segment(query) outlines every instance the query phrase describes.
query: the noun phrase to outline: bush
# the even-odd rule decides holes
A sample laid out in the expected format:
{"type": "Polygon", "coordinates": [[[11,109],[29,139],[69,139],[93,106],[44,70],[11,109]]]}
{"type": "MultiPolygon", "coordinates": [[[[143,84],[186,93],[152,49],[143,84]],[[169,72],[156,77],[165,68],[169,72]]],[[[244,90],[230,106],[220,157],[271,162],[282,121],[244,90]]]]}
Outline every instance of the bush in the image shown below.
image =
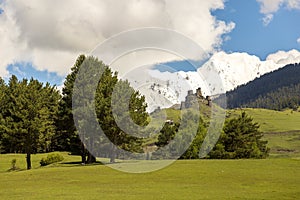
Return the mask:
{"type": "Polygon", "coordinates": [[[46,158],[42,158],[40,162],[41,167],[42,166],[44,166],[54,163],[59,162],[65,159],[63,157],[61,154],[55,153],[51,153],[53,154],[49,154],[46,158]]]}
{"type": "Polygon", "coordinates": [[[230,159],[253,158],[266,158],[269,154],[269,149],[267,146],[267,141],[262,140],[263,134],[259,131],[259,127],[258,123],[254,122],[252,118],[248,116],[243,112],[239,117],[231,119],[225,122],[225,126],[217,144],[214,148],[209,154],[209,158],[218,159],[230,159]]]}
{"type": "Polygon", "coordinates": [[[11,169],[10,167],[9,171],[14,171],[19,169],[16,164],[17,160],[18,159],[12,159],[11,162],[11,169]]]}

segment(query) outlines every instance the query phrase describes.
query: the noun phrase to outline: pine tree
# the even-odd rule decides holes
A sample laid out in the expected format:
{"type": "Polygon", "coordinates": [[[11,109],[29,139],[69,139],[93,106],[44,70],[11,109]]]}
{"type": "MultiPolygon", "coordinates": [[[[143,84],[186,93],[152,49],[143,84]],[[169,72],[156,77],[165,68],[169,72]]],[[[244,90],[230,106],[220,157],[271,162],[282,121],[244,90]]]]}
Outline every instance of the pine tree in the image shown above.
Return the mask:
{"type": "Polygon", "coordinates": [[[21,82],[14,76],[12,76],[9,81],[8,87],[5,91],[6,99],[5,97],[6,104],[2,111],[2,123],[1,127],[3,131],[3,144],[6,152],[22,152],[26,153],[26,157],[27,169],[31,169],[31,154],[37,152],[43,148],[49,149],[51,142],[56,130],[54,122],[57,110],[58,102],[60,96],[57,90],[48,84],[44,85],[38,81],[33,79],[29,81],[24,78],[21,82]]]}
{"type": "Polygon", "coordinates": [[[142,151],[142,141],[138,134],[139,134],[140,130],[138,126],[143,126],[147,125],[148,115],[146,111],[147,104],[145,102],[145,97],[140,95],[139,93],[132,88],[127,80],[118,80],[117,73],[113,73],[108,66],[102,65],[104,71],[99,83],[96,95],[96,111],[98,120],[101,127],[107,137],[110,141],[110,148],[109,152],[110,162],[113,163],[117,155],[117,147],[121,148],[127,151],[141,153],[142,151]]]}
{"type": "MultiPolygon", "coordinates": [[[[145,98],[132,89],[128,81],[124,81],[118,80],[117,73],[112,72],[110,68],[96,58],[80,56],[72,70],[71,74],[69,74],[65,83],[66,90],[63,90],[63,98],[61,104],[63,112],[61,114],[61,118],[65,117],[70,124],[72,128],[65,131],[70,133],[71,136],[74,132],[76,135],[75,126],[73,120],[73,114],[79,115],[79,118],[77,122],[80,130],[80,137],[83,142],[81,144],[84,149],[87,145],[89,150],[82,151],[82,158],[85,163],[85,152],[87,153],[88,158],[87,163],[96,161],[95,155],[92,154],[94,148],[98,145],[103,145],[112,144],[109,153],[111,160],[113,163],[117,155],[116,146],[117,146],[126,150],[131,150],[135,147],[141,144],[140,140],[134,137],[129,136],[122,130],[120,128],[116,122],[112,110],[112,104],[119,106],[117,110],[122,111],[121,113],[124,118],[125,114],[122,109],[129,106],[129,113],[127,113],[133,120],[136,124],[143,125],[147,120],[145,98]],[[95,104],[96,117],[98,122],[106,137],[100,137],[97,133],[97,128],[95,124],[89,122],[89,111],[92,110],[95,104]],[[125,95],[130,94],[129,103],[128,102],[128,98],[123,101],[116,104],[112,103],[112,98],[113,92],[119,90],[116,94],[121,92],[125,95]],[[96,80],[96,74],[98,74],[101,73],[100,80],[96,80]],[[89,98],[95,91],[95,99],[89,99],[89,98]],[[72,109],[72,100],[75,101],[76,106],[72,109]],[[80,77],[76,74],[81,70],[80,77]],[[91,87],[96,84],[96,88],[91,87]],[[76,86],[74,84],[76,79],[76,86]]],[[[118,98],[118,100],[122,100],[122,98],[118,98]]],[[[61,123],[65,125],[67,123],[61,123]]]]}
{"type": "Polygon", "coordinates": [[[7,87],[3,79],[0,76],[0,152],[1,154],[4,150],[3,141],[4,128],[3,123],[4,125],[4,120],[3,116],[5,107],[7,103],[6,92],[7,87]]]}
{"type": "Polygon", "coordinates": [[[241,158],[264,158],[268,156],[269,149],[267,147],[267,141],[262,140],[263,134],[259,131],[259,127],[258,123],[255,123],[251,117],[247,116],[244,111],[239,117],[226,121],[223,131],[224,131],[218,143],[214,149],[210,154],[210,158],[234,158],[232,159],[241,158]]]}
{"type": "Polygon", "coordinates": [[[74,154],[80,154],[82,158],[82,163],[86,163],[86,150],[78,135],[74,122],[72,110],[72,101],[74,85],[76,78],[81,66],[86,59],[85,55],[80,55],[77,59],[74,65],[71,70],[70,74],[68,74],[64,83],[64,86],[62,90],[62,98],[59,104],[59,114],[58,112],[59,117],[57,121],[58,132],[58,136],[56,140],[57,146],[57,150],[71,151],[74,154]]]}

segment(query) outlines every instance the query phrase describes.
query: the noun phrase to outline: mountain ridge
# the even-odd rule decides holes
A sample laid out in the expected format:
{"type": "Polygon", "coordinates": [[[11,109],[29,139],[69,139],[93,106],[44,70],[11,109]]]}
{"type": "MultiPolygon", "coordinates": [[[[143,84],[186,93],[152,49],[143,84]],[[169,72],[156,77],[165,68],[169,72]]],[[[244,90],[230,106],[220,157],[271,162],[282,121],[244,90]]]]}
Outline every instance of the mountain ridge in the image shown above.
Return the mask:
{"type": "Polygon", "coordinates": [[[169,107],[175,104],[179,104],[184,100],[189,89],[195,91],[199,86],[202,90],[204,96],[218,95],[234,89],[239,86],[247,83],[265,74],[276,70],[283,67],[288,64],[295,63],[300,63],[300,52],[296,50],[291,50],[287,52],[279,51],[273,54],[270,54],[263,62],[256,55],[250,55],[246,53],[226,53],[222,51],[215,54],[195,72],[195,71],[186,72],[182,71],[174,72],[160,72],[159,70],[149,69],[143,73],[143,76],[135,76],[133,86],[140,89],[141,85],[144,85],[145,89],[141,89],[141,93],[146,96],[146,101],[151,103],[149,105],[149,110],[153,110],[157,107],[169,107]]]}
{"type": "Polygon", "coordinates": [[[300,63],[295,64],[290,64],[284,67],[272,72],[266,74],[246,84],[239,86],[235,89],[226,93],[227,103],[227,107],[230,108],[248,107],[257,108],[263,108],[276,110],[280,110],[288,108],[297,109],[300,104],[300,63]]]}

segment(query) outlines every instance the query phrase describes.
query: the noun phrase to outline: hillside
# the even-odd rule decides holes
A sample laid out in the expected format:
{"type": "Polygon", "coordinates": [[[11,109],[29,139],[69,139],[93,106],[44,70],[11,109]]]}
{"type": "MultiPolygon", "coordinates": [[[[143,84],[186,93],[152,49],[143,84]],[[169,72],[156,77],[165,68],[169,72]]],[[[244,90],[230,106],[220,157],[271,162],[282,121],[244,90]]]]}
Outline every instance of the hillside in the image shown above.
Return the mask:
{"type": "Polygon", "coordinates": [[[226,93],[227,101],[227,107],[230,108],[250,107],[255,108],[263,108],[277,110],[282,110],[288,108],[294,109],[296,110],[300,104],[300,64],[291,64],[272,72],[264,75],[246,84],[237,87],[236,89],[226,93]]]}
{"type": "MultiPolygon", "coordinates": [[[[300,112],[296,112],[291,110],[277,111],[265,109],[249,108],[244,109],[232,109],[226,111],[226,118],[229,119],[240,116],[242,112],[246,112],[250,116],[253,118],[254,122],[257,122],[260,126],[260,131],[264,132],[264,137],[268,142],[268,146],[270,149],[270,157],[300,157],[300,128],[299,124],[300,118],[300,112]]],[[[168,119],[174,120],[174,122],[179,122],[180,117],[180,110],[176,110],[171,108],[163,110],[167,112],[168,119]]],[[[205,118],[205,122],[209,123],[209,118],[207,118],[207,107],[202,107],[201,112],[205,118]]]]}
{"type": "Polygon", "coordinates": [[[252,117],[255,122],[259,123],[260,127],[260,131],[264,132],[264,137],[268,142],[268,146],[270,149],[270,157],[300,157],[300,128],[299,124],[300,118],[300,112],[295,112],[291,110],[279,111],[270,110],[264,109],[260,109],[246,108],[244,109],[233,109],[227,111],[227,117],[230,118],[236,117],[242,113],[245,112],[252,117]]]}

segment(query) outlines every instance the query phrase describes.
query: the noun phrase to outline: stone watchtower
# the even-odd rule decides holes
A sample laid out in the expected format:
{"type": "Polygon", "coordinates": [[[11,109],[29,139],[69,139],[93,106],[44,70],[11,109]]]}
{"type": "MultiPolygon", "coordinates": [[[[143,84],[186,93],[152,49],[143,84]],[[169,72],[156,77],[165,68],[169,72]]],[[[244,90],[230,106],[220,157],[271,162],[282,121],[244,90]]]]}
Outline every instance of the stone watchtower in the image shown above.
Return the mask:
{"type": "Polygon", "coordinates": [[[189,90],[187,95],[185,99],[185,106],[183,107],[187,108],[191,108],[193,105],[197,100],[196,96],[193,92],[192,90],[189,90]]]}
{"type": "Polygon", "coordinates": [[[199,87],[200,88],[196,89],[196,93],[194,95],[193,90],[189,90],[187,95],[185,99],[185,101],[181,102],[180,109],[187,109],[192,107],[196,104],[199,104],[199,100],[201,100],[201,102],[205,102],[206,101],[208,106],[212,107],[212,100],[210,96],[206,96],[206,98],[203,96],[201,88],[199,87]]]}
{"type": "Polygon", "coordinates": [[[197,90],[196,88],[196,96],[201,99],[205,99],[204,98],[202,94],[202,93],[200,86],[197,90]]]}

